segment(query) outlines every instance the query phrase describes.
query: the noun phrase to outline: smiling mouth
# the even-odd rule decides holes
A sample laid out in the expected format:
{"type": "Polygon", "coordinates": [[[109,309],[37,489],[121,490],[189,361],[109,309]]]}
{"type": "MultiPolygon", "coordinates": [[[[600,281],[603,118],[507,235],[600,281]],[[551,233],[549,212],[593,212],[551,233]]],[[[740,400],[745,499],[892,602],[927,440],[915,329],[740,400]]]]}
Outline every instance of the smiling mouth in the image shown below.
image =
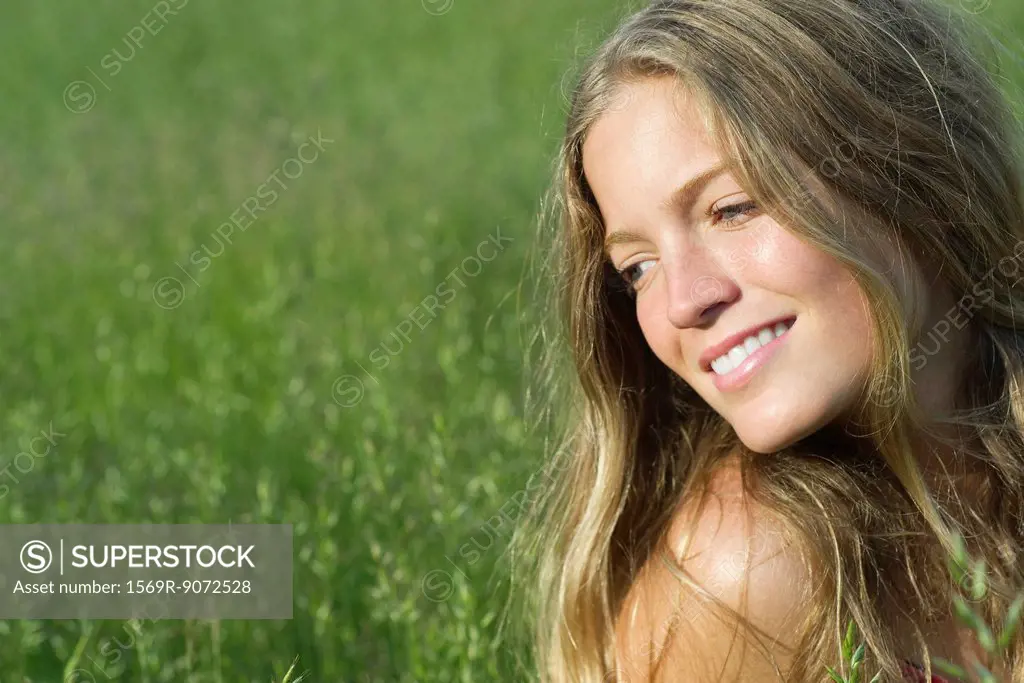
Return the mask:
{"type": "Polygon", "coordinates": [[[720,377],[730,374],[760,349],[786,334],[795,322],[796,317],[766,326],[748,336],[741,342],[737,344],[726,353],[711,361],[710,366],[705,369],[720,377]]]}

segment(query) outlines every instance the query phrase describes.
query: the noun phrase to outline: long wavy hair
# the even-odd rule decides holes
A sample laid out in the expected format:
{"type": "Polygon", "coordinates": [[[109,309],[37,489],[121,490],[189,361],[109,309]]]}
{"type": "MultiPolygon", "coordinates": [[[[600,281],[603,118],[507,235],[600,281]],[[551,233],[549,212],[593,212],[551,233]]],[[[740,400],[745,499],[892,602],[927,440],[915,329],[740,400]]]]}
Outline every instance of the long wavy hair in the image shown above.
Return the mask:
{"type": "MultiPolygon", "coordinates": [[[[705,494],[711,471],[728,454],[741,454],[745,490],[784,521],[816,575],[816,587],[787,681],[821,681],[825,665],[837,665],[837,647],[848,620],[855,620],[869,651],[864,671],[884,670],[885,681],[899,679],[902,653],[896,651],[896,627],[883,599],[895,597],[919,619],[948,617],[954,585],[946,569],[952,531],[966,537],[969,551],[987,561],[990,588],[978,607],[996,625],[1024,581],[1024,344],[1024,292],[1016,280],[1024,237],[1018,134],[1008,101],[983,61],[983,31],[949,9],[918,0],[658,0],[626,18],[585,62],[572,91],[554,182],[540,213],[541,235],[531,273],[545,315],[530,341],[540,400],[536,418],[559,438],[544,469],[530,484],[530,506],[513,542],[521,604],[533,629],[533,669],[546,683],[614,681],[614,620],[638,571],[657,549],[681,500],[705,494]],[[744,447],[726,421],[653,355],[637,324],[634,300],[619,282],[602,249],[605,226],[581,167],[583,142],[595,121],[615,103],[620,86],[649,77],[671,77],[699,102],[713,140],[747,194],[779,224],[849,267],[871,305],[875,350],[870,379],[855,412],[862,433],[822,431],[774,454],[757,454],[744,447]],[[936,265],[954,295],[969,297],[972,346],[954,414],[943,421],[971,437],[954,443],[963,468],[980,477],[982,495],[969,497],[929,482],[920,465],[916,434],[943,435],[926,418],[912,390],[911,367],[925,355],[923,310],[868,253],[893,252],[936,265]]],[[[1024,680],[1024,647],[1018,638],[1003,665],[1014,681],[1024,680]]],[[[930,661],[921,630],[916,630],[922,662],[930,661]]]]}

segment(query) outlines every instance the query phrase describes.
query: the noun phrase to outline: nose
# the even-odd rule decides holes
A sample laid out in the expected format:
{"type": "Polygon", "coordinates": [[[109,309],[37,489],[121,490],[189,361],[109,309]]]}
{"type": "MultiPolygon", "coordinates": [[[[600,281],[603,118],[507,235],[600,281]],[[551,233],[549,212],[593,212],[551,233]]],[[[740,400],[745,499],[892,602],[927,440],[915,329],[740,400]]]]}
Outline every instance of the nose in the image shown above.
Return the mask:
{"type": "Polygon", "coordinates": [[[736,299],[740,288],[716,262],[712,255],[700,249],[691,249],[675,258],[662,260],[663,271],[667,289],[667,318],[673,326],[680,329],[698,326],[710,322],[712,313],[720,310],[722,306],[736,299]]]}

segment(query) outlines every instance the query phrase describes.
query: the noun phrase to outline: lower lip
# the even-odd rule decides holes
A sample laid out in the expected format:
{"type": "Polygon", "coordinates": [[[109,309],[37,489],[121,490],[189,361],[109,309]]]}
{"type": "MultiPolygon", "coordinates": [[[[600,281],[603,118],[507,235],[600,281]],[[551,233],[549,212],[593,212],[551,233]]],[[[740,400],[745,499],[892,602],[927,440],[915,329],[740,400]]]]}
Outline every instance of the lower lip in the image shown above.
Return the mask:
{"type": "Polygon", "coordinates": [[[739,366],[725,375],[720,375],[711,370],[714,385],[719,391],[728,392],[737,390],[746,385],[757,371],[770,360],[775,353],[787,339],[795,323],[795,319],[785,333],[758,349],[744,360],[739,366]]]}

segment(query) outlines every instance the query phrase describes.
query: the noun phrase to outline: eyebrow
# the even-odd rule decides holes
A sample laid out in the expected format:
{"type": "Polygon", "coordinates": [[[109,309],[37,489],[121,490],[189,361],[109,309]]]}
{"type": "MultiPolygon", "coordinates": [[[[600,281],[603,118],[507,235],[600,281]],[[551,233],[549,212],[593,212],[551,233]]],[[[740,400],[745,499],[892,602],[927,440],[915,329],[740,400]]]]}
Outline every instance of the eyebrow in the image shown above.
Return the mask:
{"type": "MultiPolygon", "coordinates": [[[[666,208],[674,206],[687,210],[691,207],[705,186],[715,178],[728,170],[729,166],[722,161],[693,176],[671,194],[669,198],[660,204],[658,208],[666,208]]],[[[619,244],[640,241],[645,239],[641,234],[629,229],[610,232],[604,242],[604,250],[606,255],[611,247],[619,244]]]]}

